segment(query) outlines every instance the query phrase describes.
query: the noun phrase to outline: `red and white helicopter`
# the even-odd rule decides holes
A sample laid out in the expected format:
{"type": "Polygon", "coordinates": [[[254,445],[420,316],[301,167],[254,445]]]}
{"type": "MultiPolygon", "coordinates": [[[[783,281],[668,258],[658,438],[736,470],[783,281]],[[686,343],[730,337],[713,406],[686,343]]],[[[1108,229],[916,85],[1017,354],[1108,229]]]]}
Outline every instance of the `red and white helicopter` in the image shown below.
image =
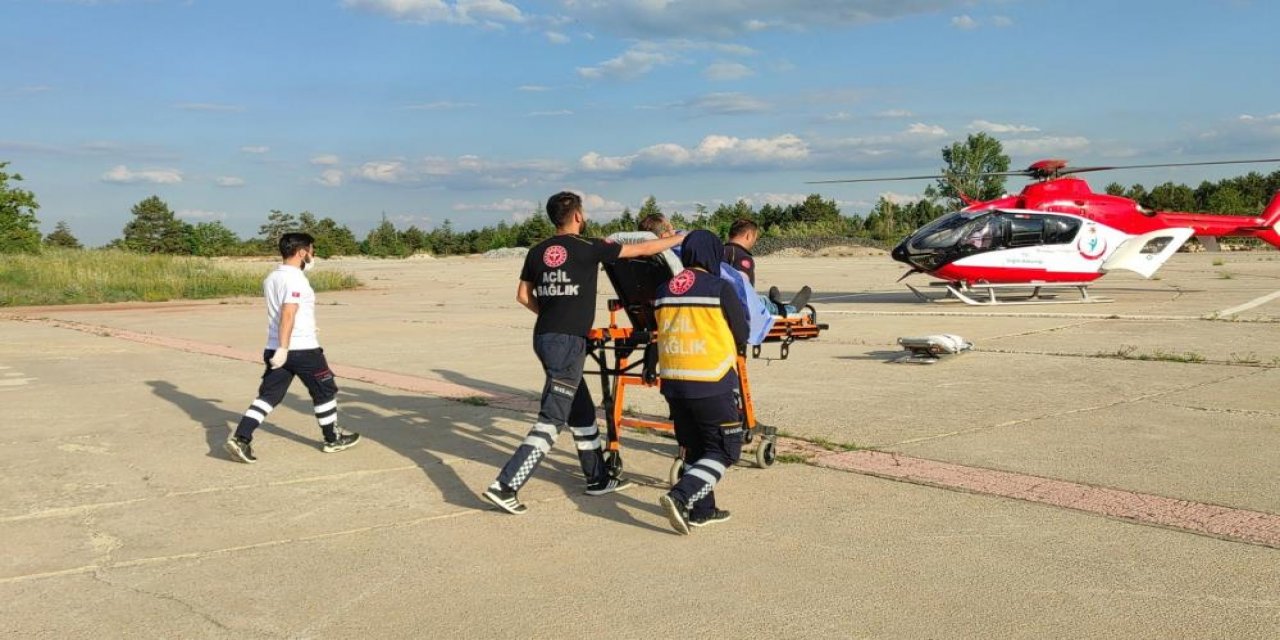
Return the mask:
{"type": "MultiPolygon", "coordinates": [[[[948,295],[969,304],[1001,304],[996,292],[1032,289],[1031,295],[1020,303],[1075,302],[1109,302],[1088,295],[1087,286],[1110,270],[1127,269],[1149,278],[1191,237],[1255,237],[1280,248],[1280,192],[1275,195],[1259,217],[1152,211],[1127,198],[1093,192],[1084,180],[1069,175],[1100,170],[1280,161],[1280,159],[1069,168],[1064,160],[1040,160],[1024,170],[985,175],[1025,175],[1035,180],[1018,194],[980,202],[960,195],[968,206],[935,219],[903,239],[891,252],[893,258],[912,267],[903,277],[922,272],[940,279],[948,295]],[[1075,300],[1049,300],[1041,298],[1041,289],[1076,288],[1081,296],[1075,300]]],[[[861,182],[887,179],[825,180],[824,182],[861,182]]],[[[914,176],[887,180],[944,178],[940,176],[914,176]]],[[[908,284],[910,289],[923,299],[932,299],[908,284]]]]}

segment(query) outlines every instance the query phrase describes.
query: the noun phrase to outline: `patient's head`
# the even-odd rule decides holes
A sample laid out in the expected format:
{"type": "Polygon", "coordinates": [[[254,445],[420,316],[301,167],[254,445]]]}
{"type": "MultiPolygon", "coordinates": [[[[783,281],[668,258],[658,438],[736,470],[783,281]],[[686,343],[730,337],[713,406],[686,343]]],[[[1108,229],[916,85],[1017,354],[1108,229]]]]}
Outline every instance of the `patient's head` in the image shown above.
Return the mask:
{"type": "Polygon", "coordinates": [[[652,232],[657,238],[665,238],[675,234],[674,228],[664,215],[657,213],[647,215],[638,222],[638,230],[652,232]]]}
{"type": "Polygon", "coordinates": [[[728,241],[749,250],[753,247],[759,236],[759,230],[758,225],[753,221],[745,218],[736,220],[730,227],[728,241]]]}

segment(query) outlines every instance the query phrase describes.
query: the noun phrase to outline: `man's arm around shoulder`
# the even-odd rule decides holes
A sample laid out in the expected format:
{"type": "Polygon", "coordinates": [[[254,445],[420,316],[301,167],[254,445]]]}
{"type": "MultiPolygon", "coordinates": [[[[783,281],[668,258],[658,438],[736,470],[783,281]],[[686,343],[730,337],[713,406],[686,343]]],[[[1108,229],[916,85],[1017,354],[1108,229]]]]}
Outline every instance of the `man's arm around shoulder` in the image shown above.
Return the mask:
{"type": "Polygon", "coordinates": [[[679,235],[651,240],[640,243],[623,245],[619,257],[622,258],[631,258],[655,255],[678,245],[683,241],[684,237],[679,235]]]}

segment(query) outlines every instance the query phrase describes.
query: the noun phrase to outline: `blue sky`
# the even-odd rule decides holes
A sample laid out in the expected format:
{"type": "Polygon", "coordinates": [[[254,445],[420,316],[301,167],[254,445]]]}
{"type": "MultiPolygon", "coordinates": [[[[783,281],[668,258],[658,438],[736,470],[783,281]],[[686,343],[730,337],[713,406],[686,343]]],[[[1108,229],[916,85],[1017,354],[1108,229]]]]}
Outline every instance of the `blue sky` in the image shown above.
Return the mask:
{"type": "MultiPolygon", "coordinates": [[[[189,222],[220,220],[243,236],[253,236],[271,209],[331,216],[363,236],[385,214],[399,226],[434,227],[449,218],[460,229],[527,217],[547,195],[566,187],[586,194],[590,215],[606,219],[654,194],[668,211],[735,201],[789,203],[815,191],[840,202],[846,213],[865,213],[879,195],[910,196],[928,184],[806,185],[807,180],[936,172],[942,147],[980,130],[1000,138],[1017,168],[1044,157],[1067,157],[1077,164],[1176,162],[1280,156],[1279,3],[1257,1],[833,0],[0,0],[0,155],[38,196],[43,230],[64,219],[84,242],[99,245],[119,236],[133,204],[155,193],[189,222]]],[[[1248,169],[1208,167],[1091,175],[1094,184],[1216,179],[1248,169]]]]}

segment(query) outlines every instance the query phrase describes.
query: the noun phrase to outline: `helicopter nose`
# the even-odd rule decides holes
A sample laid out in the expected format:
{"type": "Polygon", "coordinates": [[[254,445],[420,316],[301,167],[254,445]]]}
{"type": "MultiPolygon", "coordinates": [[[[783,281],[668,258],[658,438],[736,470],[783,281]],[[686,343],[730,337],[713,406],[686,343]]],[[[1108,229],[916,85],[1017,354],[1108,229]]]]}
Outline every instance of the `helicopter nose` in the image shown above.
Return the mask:
{"type": "Polygon", "coordinates": [[[914,266],[910,259],[910,255],[907,249],[907,242],[904,240],[892,249],[891,254],[892,259],[914,266]]]}

